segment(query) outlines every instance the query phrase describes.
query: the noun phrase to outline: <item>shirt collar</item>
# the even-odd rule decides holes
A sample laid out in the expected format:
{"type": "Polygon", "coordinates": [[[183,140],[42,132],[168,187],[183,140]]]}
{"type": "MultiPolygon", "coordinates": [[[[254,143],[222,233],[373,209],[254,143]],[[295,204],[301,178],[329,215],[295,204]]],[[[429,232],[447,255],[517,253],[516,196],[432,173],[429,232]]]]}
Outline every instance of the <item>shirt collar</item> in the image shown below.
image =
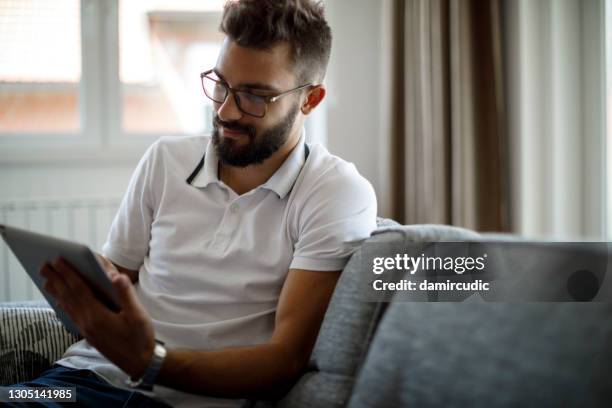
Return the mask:
{"type": "MultiPolygon", "coordinates": [[[[269,189],[273,191],[282,199],[290,192],[300,172],[305,161],[305,130],[302,130],[302,134],[296,146],[278,170],[260,187],[269,189]]],[[[219,183],[218,172],[218,157],[211,139],[206,148],[204,164],[201,170],[193,180],[192,184],[194,187],[203,188],[212,183],[219,183]]]]}
{"type": "Polygon", "coordinates": [[[215,149],[211,139],[209,141],[206,148],[204,159],[204,164],[202,168],[198,174],[197,174],[192,183],[193,187],[203,188],[214,182],[219,183],[218,174],[218,157],[215,149]]]}
{"type": "Polygon", "coordinates": [[[290,192],[305,162],[305,131],[303,130],[300,138],[297,144],[290,154],[281,166],[261,187],[269,189],[273,191],[282,199],[290,192]]]}

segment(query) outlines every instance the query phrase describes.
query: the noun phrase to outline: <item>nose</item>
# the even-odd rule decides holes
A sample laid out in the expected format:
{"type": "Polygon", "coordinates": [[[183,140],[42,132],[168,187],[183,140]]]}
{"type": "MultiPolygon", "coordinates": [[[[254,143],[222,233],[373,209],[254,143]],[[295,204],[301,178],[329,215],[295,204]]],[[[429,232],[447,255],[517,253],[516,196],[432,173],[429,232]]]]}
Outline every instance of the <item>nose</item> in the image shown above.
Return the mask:
{"type": "Polygon", "coordinates": [[[242,118],[242,113],[236,104],[235,95],[230,91],[227,96],[224,102],[218,107],[217,112],[218,116],[222,121],[229,122],[237,120],[242,118]]]}

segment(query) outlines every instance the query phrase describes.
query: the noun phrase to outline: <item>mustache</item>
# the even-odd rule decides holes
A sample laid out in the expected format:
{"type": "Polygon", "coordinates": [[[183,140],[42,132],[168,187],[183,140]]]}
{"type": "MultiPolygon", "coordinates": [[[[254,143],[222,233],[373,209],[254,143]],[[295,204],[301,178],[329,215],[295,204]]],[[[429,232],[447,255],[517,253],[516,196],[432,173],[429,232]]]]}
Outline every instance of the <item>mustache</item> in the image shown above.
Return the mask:
{"type": "Polygon", "coordinates": [[[242,132],[248,134],[251,139],[255,138],[256,134],[256,129],[252,126],[246,125],[242,125],[238,123],[234,122],[227,122],[219,119],[218,115],[214,115],[213,120],[213,124],[216,129],[223,127],[233,131],[242,132]]]}

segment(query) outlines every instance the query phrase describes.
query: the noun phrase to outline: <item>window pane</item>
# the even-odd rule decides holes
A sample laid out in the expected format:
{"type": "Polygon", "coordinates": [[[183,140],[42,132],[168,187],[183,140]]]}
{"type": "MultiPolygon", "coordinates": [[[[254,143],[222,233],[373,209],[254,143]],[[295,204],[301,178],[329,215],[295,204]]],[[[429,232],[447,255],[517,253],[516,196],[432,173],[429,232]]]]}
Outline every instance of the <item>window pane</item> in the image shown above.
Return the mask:
{"type": "Polygon", "coordinates": [[[206,0],[154,1],[120,0],[119,17],[120,52],[120,75],[123,105],[122,120],[123,131],[127,133],[151,133],[190,134],[208,132],[211,126],[212,104],[203,94],[199,76],[201,72],[214,66],[223,37],[218,31],[223,1],[206,0]]]}
{"type": "Polygon", "coordinates": [[[80,126],[79,113],[79,86],[81,75],[80,8],[80,0],[0,0],[0,133],[70,133],[77,132],[80,126]]]}

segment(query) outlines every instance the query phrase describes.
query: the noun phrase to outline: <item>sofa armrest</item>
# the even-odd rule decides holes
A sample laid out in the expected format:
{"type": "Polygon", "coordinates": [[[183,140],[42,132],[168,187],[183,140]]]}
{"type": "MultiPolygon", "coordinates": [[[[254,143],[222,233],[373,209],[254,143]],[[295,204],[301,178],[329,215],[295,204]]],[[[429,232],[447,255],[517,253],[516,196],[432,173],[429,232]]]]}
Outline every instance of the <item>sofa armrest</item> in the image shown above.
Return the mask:
{"type": "Polygon", "coordinates": [[[29,380],[36,377],[43,371],[50,367],[52,363],[60,358],[68,347],[78,339],[78,337],[66,331],[62,323],[58,320],[54,311],[44,302],[22,302],[20,303],[0,303],[0,385],[12,384],[29,380]]]}

